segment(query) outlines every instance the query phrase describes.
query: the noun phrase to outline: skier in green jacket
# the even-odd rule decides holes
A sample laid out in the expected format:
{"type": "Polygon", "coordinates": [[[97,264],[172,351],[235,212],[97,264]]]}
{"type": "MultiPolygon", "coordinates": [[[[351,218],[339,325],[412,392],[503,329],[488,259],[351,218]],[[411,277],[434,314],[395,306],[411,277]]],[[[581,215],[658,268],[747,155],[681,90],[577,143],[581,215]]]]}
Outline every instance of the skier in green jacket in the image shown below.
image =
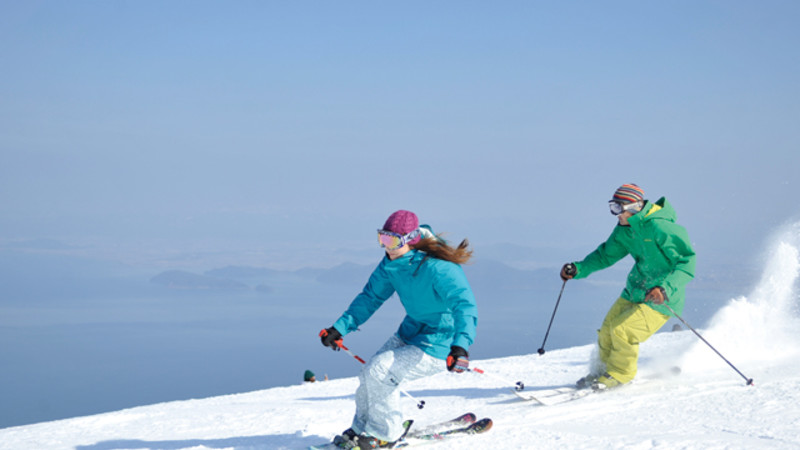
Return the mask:
{"type": "Polygon", "coordinates": [[[618,188],[609,202],[610,212],[618,218],[618,224],[607,240],[581,261],[565,264],[560,272],[563,280],[587,278],[592,273],[611,266],[629,254],[636,261],[627,278],[627,283],[619,298],[608,312],[598,333],[599,363],[590,373],[576,382],[579,388],[591,387],[596,390],[612,388],[630,382],[637,374],[638,347],[666,323],[672,314],[665,304],[669,305],[678,315],[682,314],[685,298],[685,286],[694,277],[695,255],[685,228],[675,223],[676,213],[664,197],[653,203],[644,199],[644,191],[635,184],[625,184],[618,188]]]}

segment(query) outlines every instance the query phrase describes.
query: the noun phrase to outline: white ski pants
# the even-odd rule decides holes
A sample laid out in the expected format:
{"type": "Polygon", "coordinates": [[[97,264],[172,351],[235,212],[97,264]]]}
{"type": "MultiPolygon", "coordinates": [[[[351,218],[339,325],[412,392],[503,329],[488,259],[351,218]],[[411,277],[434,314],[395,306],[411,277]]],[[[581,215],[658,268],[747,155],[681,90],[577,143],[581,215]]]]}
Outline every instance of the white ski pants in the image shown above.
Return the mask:
{"type": "Polygon", "coordinates": [[[433,375],[446,369],[445,361],[429,355],[416,346],[406,344],[394,334],[363,368],[359,375],[360,384],[356,392],[356,413],[351,427],[357,434],[366,434],[382,440],[392,442],[400,438],[403,432],[403,417],[398,386],[402,383],[433,375]]]}

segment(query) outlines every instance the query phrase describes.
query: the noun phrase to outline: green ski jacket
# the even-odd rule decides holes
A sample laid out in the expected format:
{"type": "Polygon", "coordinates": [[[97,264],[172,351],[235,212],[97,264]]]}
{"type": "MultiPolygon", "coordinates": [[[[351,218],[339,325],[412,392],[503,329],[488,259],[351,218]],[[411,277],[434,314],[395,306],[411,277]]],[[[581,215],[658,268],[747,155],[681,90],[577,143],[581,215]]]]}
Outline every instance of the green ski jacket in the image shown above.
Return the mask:
{"type": "Polygon", "coordinates": [[[653,287],[660,286],[665,290],[668,305],[678,314],[682,314],[685,300],[685,286],[694,278],[695,262],[695,253],[691,246],[687,232],[683,227],[675,223],[676,213],[670,204],[663,197],[654,203],[647,201],[641,211],[628,219],[629,226],[617,225],[607,240],[582,261],[574,263],[577,269],[576,279],[586,278],[592,273],[611,266],[629,254],[633,257],[635,264],[628,275],[625,289],[621,292],[621,297],[635,303],[646,303],[655,310],[669,316],[672,315],[664,305],[657,305],[645,301],[645,294],[653,287]]]}

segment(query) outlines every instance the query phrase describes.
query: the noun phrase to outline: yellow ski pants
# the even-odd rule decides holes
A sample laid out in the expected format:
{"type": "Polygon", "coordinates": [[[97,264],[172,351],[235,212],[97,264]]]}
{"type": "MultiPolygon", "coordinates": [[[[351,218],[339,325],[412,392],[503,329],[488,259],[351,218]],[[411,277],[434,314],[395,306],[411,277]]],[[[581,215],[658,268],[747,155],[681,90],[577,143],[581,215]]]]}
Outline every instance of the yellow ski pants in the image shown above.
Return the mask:
{"type": "Polygon", "coordinates": [[[642,303],[634,303],[620,297],[608,312],[598,333],[599,357],[606,366],[606,371],[614,378],[622,383],[628,383],[635,377],[637,370],[639,344],[645,341],[657,331],[669,320],[669,316],[663,314],[642,303]]]}

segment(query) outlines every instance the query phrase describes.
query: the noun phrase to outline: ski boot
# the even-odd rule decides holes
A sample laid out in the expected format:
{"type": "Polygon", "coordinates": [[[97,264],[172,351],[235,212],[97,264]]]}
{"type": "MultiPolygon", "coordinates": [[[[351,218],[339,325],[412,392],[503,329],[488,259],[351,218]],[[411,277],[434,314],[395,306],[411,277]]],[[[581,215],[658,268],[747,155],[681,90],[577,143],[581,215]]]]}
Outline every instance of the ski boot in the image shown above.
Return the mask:
{"type": "Polygon", "coordinates": [[[575,384],[577,389],[583,389],[587,388],[592,387],[593,383],[599,378],[599,375],[593,374],[591,373],[579,379],[575,384]]]}
{"type": "Polygon", "coordinates": [[[593,390],[597,391],[601,391],[615,388],[624,384],[614,378],[606,372],[602,375],[592,382],[591,386],[593,390]]]}
{"type": "Polygon", "coordinates": [[[351,428],[344,431],[341,435],[337,435],[333,440],[333,444],[339,448],[354,450],[366,450],[384,448],[392,448],[397,443],[380,440],[374,437],[363,434],[356,434],[351,428]]]}

